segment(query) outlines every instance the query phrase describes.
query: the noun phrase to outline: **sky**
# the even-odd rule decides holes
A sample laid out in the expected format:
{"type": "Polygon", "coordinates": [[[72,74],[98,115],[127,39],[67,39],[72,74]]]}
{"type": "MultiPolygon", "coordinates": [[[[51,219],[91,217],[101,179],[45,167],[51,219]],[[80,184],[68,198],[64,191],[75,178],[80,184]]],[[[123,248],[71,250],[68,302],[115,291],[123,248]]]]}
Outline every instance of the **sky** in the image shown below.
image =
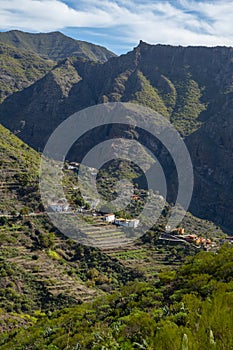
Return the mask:
{"type": "Polygon", "coordinates": [[[233,46],[233,0],[105,0],[0,0],[0,31],[5,31],[15,29],[31,32],[44,32],[59,31],[74,38],[91,42],[104,46],[118,54],[122,54],[131,50],[142,40],[151,44],[191,45],[218,46],[233,46]]]}

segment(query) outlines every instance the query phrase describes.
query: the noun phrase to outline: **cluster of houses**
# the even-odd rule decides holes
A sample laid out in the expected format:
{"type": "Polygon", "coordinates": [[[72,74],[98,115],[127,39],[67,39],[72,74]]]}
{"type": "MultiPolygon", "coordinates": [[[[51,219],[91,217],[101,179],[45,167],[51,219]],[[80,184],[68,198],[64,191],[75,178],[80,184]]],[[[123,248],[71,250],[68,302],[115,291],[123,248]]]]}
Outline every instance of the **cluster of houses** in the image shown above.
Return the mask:
{"type": "Polygon", "coordinates": [[[209,238],[200,237],[195,234],[192,234],[188,235],[182,235],[181,238],[185,239],[187,242],[196,244],[197,245],[201,245],[205,246],[214,244],[213,243],[209,238]]]}
{"type": "MultiPolygon", "coordinates": [[[[131,228],[137,228],[140,222],[138,219],[131,219],[117,218],[116,219],[115,214],[111,213],[110,214],[106,214],[103,216],[103,220],[109,223],[116,224],[114,225],[121,226],[131,228]]],[[[48,210],[52,212],[63,213],[67,213],[72,211],[72,209],[69,205],[69,204],[65,198],[62,198],[58,200],[58,201],[50,203],[49,207],[48,205],[48,210]]],[[[85,210],[81,208],[76,212],[82,213],[85,210]]],[[[96,217],[97,213],[91,213],[96,217]]]]}
{"type": "MultiPolygon", "coordinates": [[[[209,238],[205,238],[197,235],[195,234],[185,234],[185,229],[181,227],[179,227],[177,228],[172,230],[170,234],[179,235],[179,238],[181,238],[190,243],[196,244],[197,245],[201,245],[206,247],[215,245],[215,243],[211,240],[209,238]]],[[[168,227],[165,228],[168,229],[168,227]]]]}
{"type": "Polygon", "coordinates": [[[103,218],[103,220],[109,223],[112,223],[118,226],[121,226],[131,228],[137,228],[140,222],[139,219],[131,219],[117,218],[116,219],[115,214],[105,214],[103,218]]]}

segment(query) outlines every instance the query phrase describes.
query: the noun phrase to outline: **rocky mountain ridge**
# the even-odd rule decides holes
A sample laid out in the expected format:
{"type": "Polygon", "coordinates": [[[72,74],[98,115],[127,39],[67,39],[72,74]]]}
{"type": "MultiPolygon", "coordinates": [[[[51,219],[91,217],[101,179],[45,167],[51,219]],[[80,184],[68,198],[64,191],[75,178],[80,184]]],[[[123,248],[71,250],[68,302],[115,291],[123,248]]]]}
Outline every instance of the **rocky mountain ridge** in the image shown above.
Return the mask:
{"type": "Polygon", "coordinates": [[[110,57],[114,57],[116,55],[104,47],[80,40],[76,40],[65,35],[58,31],[54,32],[44,33],[30,33],[24,32],[17,30],[10,30],[12,31],[4,32],[0,33],[0,42],[13,46],[19,49],[24,49],[40,56],[44,58],[49,59],[54,61],[58,61],[67,57],[73,56],[86,58],[91,60],[103,62],[107,61],[110,57]]]}
{"type": "Polygon", "coordinates": [[[93,61],[104,62],[116,55],[103,47],[86,42],[77,40],[70,38],[59,32],[43,33],[36,34],[28,33],[16,30],[0,33],[0,102],[13,93],[22,90],[41,78],[56,65],[58,61],[70,56],[82,58],[93,61]]]}
{"type": "MultiPolygon", "coordinates": [[[[73,113],[89,106],[105,102],[128,101],[138,103],[149,107],[159,112],[171,121],[184,138],[190,152],[194,167],[195,175],[195,183],[193,199],[191,209],[195,214],[212,220],[230,229],[233,223],[232,214],[232,194],[233,184],[231,171],[232,167],[232,91],[233,49],[225,47],[208,48],[204,47],[177,47],[162,45],[150,45],[140,41],[139,46],[127,54],[109,59],[106,63],[101,64],[80,58],[68,58],[61,62],[40,80],[23,91],[8,98],[0,107],[0,120],[6,127],[15,132],[27,143],[38,150],[42,150],[51,132],[66,118],[73,113]]],[[[98,143],[107,131],[103,129],[103,133],[97,132],[89,139],[88,143],[98,143]]]]}

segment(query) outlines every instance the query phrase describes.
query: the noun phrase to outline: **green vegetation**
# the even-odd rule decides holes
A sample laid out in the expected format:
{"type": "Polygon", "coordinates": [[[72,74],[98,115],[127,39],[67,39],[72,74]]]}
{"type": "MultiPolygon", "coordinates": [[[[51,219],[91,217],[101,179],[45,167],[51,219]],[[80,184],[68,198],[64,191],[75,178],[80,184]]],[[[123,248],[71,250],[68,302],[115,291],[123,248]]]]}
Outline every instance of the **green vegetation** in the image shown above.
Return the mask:
{"type": "Polygon", "coordinates": [[[160,79],[164,81],[167,89],[163,89],[159,86],[152,86],[150,82],[146,78],[140,70],[137,75],[139,81],[136,84],[138,91],[134,94],[134,98],[132,101],[151,108],[160,113],[166,117],[170,117],[171,121],[182,136],[187,136],[199,128],[202,124],[198,119],[201,113],[206,109],[206,105],[201,101],[203,89],[200,88],[197,82],[192,77],[191,73],[187,72],[178,80],[170,80],[166,75],[161,75],[160,79]]]}
{"type": "MultiPolygon", "coordinates": [[[[233,293],[232,274],[233,264],[232,259],[233,249],[229,247],[224,247],[216,254],[202,252],[187,260],[183,266],[173,273],[164,271],[159,275],[159,279],[153,283],[137,282],[130,283],[118,291],[73,308],[67,308],[49,315],[41,316],[29,319],[33,325],[26,329],[22,328],[11,333],[4,333],[1,338],[1,350],[10,349],[14,350],[29,349],[33,346],[33,350],[48,349],[149,349],[163,350],[188,349],[204,350],[215,349],[233,349],[233,336],[231,331],[233,319],[233,293]]],[[[92,276],[96,276],[96,272],[92,271],[92,276]]]]}
{"type": "Polygon", "coordinates": [[[62,63],[54,68],[51,73],[55,76],[55,79],[59,85],[62,89],[63,95],[67,97],[71,88],[72,88],[73,84],[74,84],[81,80],[81,78],[78,74],[78,73],[72,64],[73,60],[71,59],[67,59],[62,63]]]}
{"type": "Polygon", "coordinates": [[[166,106],[170,116],[171,114],[174,109],[176,105],[177,96],[177,92],[175,86],[169,78],[163,75],[160,77],[165,81],[167,89],[164,91],[160,91],[160,95],[164,96],[163,97],[163,100],[166,106]]]}
{"type": "Polygon", "coordinates": [[[18,212],[22,210],[21,215],[27,214],[31,210],[38,210],[41,206],[39,198],[38,180],[39,158],[39,154],[24,143],[9,131],[0,125],[0,162],[1,166],[0,181],[1,191],[0,212],[8,214],[14,211],[18,212]]]}
{"type": "Polygon", "coordinates": [[[56,61],[72,56],[76,56],[85,58],[91,60],[104,62],[109,58],[115,56],[114,54],[103,47],[86,42],[77,40],[70,38],[59,32],[43,33],[34,34],[22,32],[23,31],[12,30],[12,31],[0,33],[0,42],[8,44],[14,46],[18,49],[24,49],[34,53],[44,58],[50,59],[56,61]]]}
{"type": "Polygon", "coordinates": [[[163,99],[159,94],[155,87],[153,87],[143,74],[142,72],[138,71],[137,73],[137,77],[139,81],[136,85],[140,85],[140,89],[135,94],[135,96],[132,102],[136,102],[145,106],[149,107],[162,114],[162,116],[168,116],[168,111],[163,101],[163,99]]]}
{"type": "MultiPolygon", "coordinates": [[[[110,350],[143,349],[152,350],[191,350],[232,349],[233,297],[233,248],[229,245],[218,247],[219,237],[224,237],[222,230],[209,221],[198,219],[188,213],[181,224],[187,233],[209,238],[216,243],[211,252],[206,252],[202,246],[198,247],[181,239],[166,241],[164,230],[171,207],[166,204],[157,224],[141,238],[121,246],[123,234],[120,228],[103,221],[101,217],[85,213],[78,214],[89,227],[81,227],[83,235],[95,240],[100,249],[85,246],[63,236],[53,225],[43,211],[38,188],[39,155],[7,130],[0,125],[0,184],[1,188],[0,217],[0,349],[7,350],[75,350],[79,349],[110,350]],[[111,240],[117,243],[111,248],[111,240]]],[[[60,33],[40,34],[36,35],[13,31],[0,34],[4,43],[1,47],[0,65],[3,74],[0,83],[2,98],[29,85],[51,70],[47,84],[52,81],[62,94],[54,95],[54,100],[42,108],[44,120],[55,110],[59,114],[78,106],[88,106],[102,100],[132,101],[154,109],[170,119],[184,137],[201,127],[200,114],[205,111],[208,93],[204,90],[205,82],[189,67],[182,63],[163,71],[163,62],[147,61],[149,56],[143,61],[143,51],[136,57],[135,52],[104,64],[86,62],[85,58],[103,61],[112,56],[107,50],[67,38],[60,33]],[[54,63],[47,58],[64,59],[52,69],[54,63]],[[84,58],[65,58],[70,55],[84,58]],[[17,48],[7,44],[15,44],[17,48]]],[[[141,170],[131,162],[117,160],[104,165],[97,175],[97,186],[100,194],[108,200],[115,200],[118,195],[118,182],[127,179],[133,183],[134,194],[130,192],[127,183],[123,189],[126,200],[131,196],[131,202],[122,210],[118,211],[109,205],[107,209],[124,218],[136,217],[141,211],[148,195],[145,179],[141,170]]],[[[79,188],[77,170],[72,171],[65,165],[63,181],[65,195],[74,208],[82,206],[90,209],[88,182],[89,168],[83,183],[88,186],[83,199],[79,188]]],[[[21,118],[14,124],[14,119],[20,105],[25,105],[18,93],[15,104],[14,96],[8,99],[9,106],[15,107],[13,112],[9,110],[4,117],[12,116],[12,129],[23,128],[34,118],[21,111],[25,119],[21,118]]],[[[40,88],[35,100],[30,100],[30,111],[37,110],[40,117],[40,88]]],[[[128,138],[140,139],[139,131],[132,128],[124,131],[128,138]]],[[[150,160],[142,151],[137,153],[139,161],[149,168],[150,160]]],[[[67,215],[67,225],[72,219],[71,215],[67,215]]],[[[34,91],[38,85],[34,85],[28,91],[34,91]]],[[[91,141],[84,139],[82,147],[91,141]]],[[[155,147],[153,140],[146,140],[155,147]]],[[[49,95],[49,89],[42,92],[49,95]]],[[[204,168],[210,173],[211,169],[204,168]]]]}
{"type": "Polygon", "coordinates": [[[1,252],[0,257],[0,269],[1,273],[0,282],[0,306],[5,313],[13,312],[17,313],[26,312],[32,316],[38,308],[46,312],[70,305],[76,304],[92,298],[96,295],[100,295],[104,289],[112,290],[136,278],[143,279],[142,275],[96,249],[83,246],[61,235],[50,223],[46,215],[42,215],[37,217],[17,218],[1,218],[0,235],[1,252]]]}
{"type": "Polygon", "coordinates": [[[176,83],[177,97],[177,101],[176,106],[171,116],[171,121],[175,126],[182,136],[186,136],[193,132],[200,127],[202,123],[198,119],[200,113],[204,111],[207,107],[200,100],[202,96],[202,91],[196,81],[192,79],[191,73],[187,73],[185,77],[180,81],[176,83]]]}
{"type": "Polygon", "coordinates": [[[55,63],[51,60],[45,59],[39,56],[34,53],[21,49],[17,49],[14,47],[4,43],[1,43],[0,50],[0,103],[8,96],[13,93],[22,90],[41,78],[50,70],[51,70],[55,63]]]}

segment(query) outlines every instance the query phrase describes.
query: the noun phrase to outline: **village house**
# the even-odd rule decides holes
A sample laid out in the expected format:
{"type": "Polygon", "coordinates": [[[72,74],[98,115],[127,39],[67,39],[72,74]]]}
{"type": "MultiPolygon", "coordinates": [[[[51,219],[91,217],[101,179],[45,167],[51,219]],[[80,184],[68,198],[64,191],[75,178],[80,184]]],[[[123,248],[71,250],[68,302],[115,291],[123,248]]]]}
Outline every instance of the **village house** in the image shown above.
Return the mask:
{"type": "Polygon", "coordinates": [[[198,238],[199,237],[195,234],[190,234],[186,235],[182,235],[182,238],[186,240],[187,242],[191,243],[195,243],[198,238]]]}
{"type": "Polygon", "coordinates": [[[71,162],[69,163],[67,168],[69,169],[67,170],[77,170],[79,167],[79,163],[73,162],[71,162]]]}
{"type": "Polygon", "coordinates": [[[173,235],[174,234],[184,235],[185,231],[185,229],[181,227],[179,227],[172,230],[173,235]]]}
{"type": "Polygon", "coordinates": [[[48,210],[50,211],[59,212],[66,212],[70,209],[69,207],[69,203],[64,199],[62,199],[52,203],[48,206],[48,210]]]}
{"type": "Polygon", "coordinates": [[[116,219],[115,222],[116,225],[126,227],[133,228],[137,228],[139,224],[140,221],[137,219],[128,219],[118,218],[120,219],[116,219]]]}
{"type": "Polygon", "coordinates": [[[109,223],[113,223],[115,220],[115,215],[113,214],[105,214],[103,218],[103,220],[109,223]]]}
{"type": "Polygon", "coordinates": [[[210,245],[213,243],[210,239],[199,236],[198,236],[195,234],[189,234],[187,235],[181,235],[179,236],[187,241],[187,242],[196,244],[197,245],[201,245],[205,246],[210,245]]]}
{"type": "Polygon", "coordinates": [[[212,244],[212,241],[210,239],[206,239],[202,237],[200,237],[196,240],[196,244],[200,245],[200,244],[204,245],[208,245],[212,244]]]}

